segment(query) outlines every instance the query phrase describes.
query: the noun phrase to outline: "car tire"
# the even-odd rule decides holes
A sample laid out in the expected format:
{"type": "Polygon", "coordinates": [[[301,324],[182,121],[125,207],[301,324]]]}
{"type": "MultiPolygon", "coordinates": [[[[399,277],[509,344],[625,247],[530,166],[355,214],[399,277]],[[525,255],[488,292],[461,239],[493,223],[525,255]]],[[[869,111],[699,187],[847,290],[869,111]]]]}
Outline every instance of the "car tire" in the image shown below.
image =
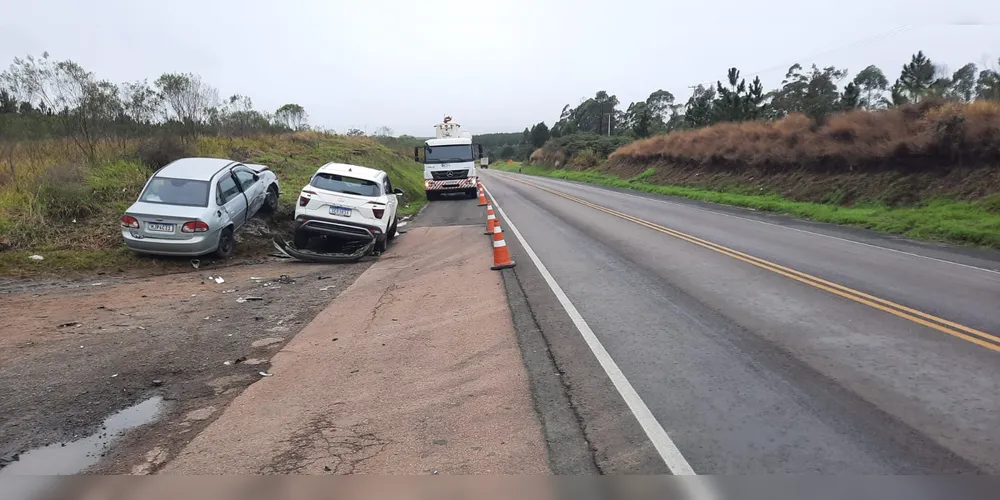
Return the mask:
{"type": "Polygon", "coordinates": [[[276,212],[278,207],[278,200],[279,194],[277,189],[273,184],[268,187],[263,207],[262,206],[262,211],[272,214],[276,212]]]}
{"type": "Polygon", "coordinates": [[[379,239],[377,236],[375,244],[372,251],[379,253],[379,254],[384,253],[387,249],[388,237],[389,236],[385,235],[379,239]]]}
{"type": "Polygon", "coordinates": [[[387,232],[387,240],[389,241],[394,240],[396,235],[397,229],[397,221],[394,219],[392,223],[390,225],[387,232]]]}
{"type": "Polygon", "coordinates": [[[299,230],[294,233],[294,243],[296,248],[300,250],[306,250],[312,235],[308,232],[299,230]]]}
{"type": "Polygon", "coordinates": [[[234,230],[230,227],[224,229],[221,233],[219,239],[219,244],[213,255],[218,258],[223,259],[227,259],[232,255],[235,245],[234,230]]]}

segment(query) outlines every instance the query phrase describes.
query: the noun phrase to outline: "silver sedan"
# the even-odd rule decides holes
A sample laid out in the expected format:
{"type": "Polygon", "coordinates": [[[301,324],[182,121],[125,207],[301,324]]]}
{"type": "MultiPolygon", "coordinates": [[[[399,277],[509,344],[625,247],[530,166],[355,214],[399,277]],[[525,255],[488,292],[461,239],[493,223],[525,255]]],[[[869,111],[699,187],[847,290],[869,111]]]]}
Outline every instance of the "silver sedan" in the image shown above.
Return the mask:
{"type": "Polygon", "coordinates": [[[198,256],[212,253],[221,258],[230,257],[235,243],[234,233],[260,210],[273,212],[278,205],[279,185],[276,175],[263,165],[246,164],[224,159],[200,158],[183,158],[175,161],[157,171],[147,182],[137,201],[129,207],[121,219],[122,233],[126,246],[137,253],[179,256],[198,256]]]}

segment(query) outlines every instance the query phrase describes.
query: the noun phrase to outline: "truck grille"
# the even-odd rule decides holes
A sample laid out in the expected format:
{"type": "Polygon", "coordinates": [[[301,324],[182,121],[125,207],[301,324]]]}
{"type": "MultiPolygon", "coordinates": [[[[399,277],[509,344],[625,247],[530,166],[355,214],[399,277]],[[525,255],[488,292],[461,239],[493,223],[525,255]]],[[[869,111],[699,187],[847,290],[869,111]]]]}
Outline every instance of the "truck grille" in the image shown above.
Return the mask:
{"type": "Polygon", "coordinates": [[[461,170],[450,170],[432,171],[431,173],[433,180],[455,180],[467,178],[470,172],[466,169],[461,170]]]}

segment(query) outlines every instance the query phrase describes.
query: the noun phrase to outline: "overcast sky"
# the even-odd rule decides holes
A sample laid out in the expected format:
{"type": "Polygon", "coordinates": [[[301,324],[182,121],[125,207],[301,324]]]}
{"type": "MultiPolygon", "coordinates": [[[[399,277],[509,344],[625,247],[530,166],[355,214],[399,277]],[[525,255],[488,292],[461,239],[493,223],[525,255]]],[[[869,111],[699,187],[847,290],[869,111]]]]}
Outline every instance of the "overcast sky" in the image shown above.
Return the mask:
{"type": "Polygon", "coordinates": [[[686,101],[690,85],[724,78],[726,69],[736,65],[746,76],[758,71],[767,88],[778,85],[790,63],[833,65],[855,72],[872,63],[883,68],[891,82],[912,53],[919,49],[953,71],[969,61],[996,67],[1000,52],[1000,2],[993,0],[709,0],[704,2],[555,0],[181,0],[149,2],[144,0],[34,0],[5,2],[0,19],[0,67],[6,68],[14,57],[49,52],[56,59],[73,59],[102,78],[118,82],[156,77],[165,72],[194,72],[225,95],[248,94],[258,109],[272,110],[289,101],[305,106],[312,124],[342,131],[354,126],[370,131],[384,124],[399,134],[427,135],[446,112],[473,133],[523,130],[526,125],[543,120],[551,125],[564,104],[574,104],[602,89],[617,95],[622,104],[641,99],[660,87],[686,101]]]}

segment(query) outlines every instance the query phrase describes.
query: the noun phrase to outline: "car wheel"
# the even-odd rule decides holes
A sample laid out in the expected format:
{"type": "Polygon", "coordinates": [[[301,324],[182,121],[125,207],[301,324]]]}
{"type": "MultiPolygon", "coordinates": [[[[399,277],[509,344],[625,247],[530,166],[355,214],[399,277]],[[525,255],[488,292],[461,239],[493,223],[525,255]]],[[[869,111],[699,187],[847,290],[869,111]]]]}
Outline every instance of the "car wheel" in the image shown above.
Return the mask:
{"type": "Polygon", "coordinates": [[[307,249],[309,242],[311,238],[311,234],[307,232],[299,230],[295,232],[294,237],[294,242],[296,249],[303,250],[307,249]]]}
{"type": "Polygon", "coordinates": [[[387,243],[388,237],[387,235],[380,238],[376,238],[376,242],[373,249],[377,253],[384,253],[387,248],[387,243]]]}
{"type": "Polygon", "coordinates": [[[397,229],[397,220],[396,222],[395,218],[389,227],[387,233],[387,240],[394,240],[396,235],[397,229]]]}
{"type": "Polygon", "coordinates": [[[214,253],[214,256],[221,259],[228,259],[232,254],[234,249],[235,243],[234,233],[232,228],[227,228],[222,231],[219,240],[219,244],[214,253]]]}
{"type": "Polygon", "coordinates": [[[278,192],[277,188],[273,185],[268,187],[268,189],[265,198],[264,206],[261,208],[267,213],[274,213],[277,211],[278,201],[278,192]]]}

